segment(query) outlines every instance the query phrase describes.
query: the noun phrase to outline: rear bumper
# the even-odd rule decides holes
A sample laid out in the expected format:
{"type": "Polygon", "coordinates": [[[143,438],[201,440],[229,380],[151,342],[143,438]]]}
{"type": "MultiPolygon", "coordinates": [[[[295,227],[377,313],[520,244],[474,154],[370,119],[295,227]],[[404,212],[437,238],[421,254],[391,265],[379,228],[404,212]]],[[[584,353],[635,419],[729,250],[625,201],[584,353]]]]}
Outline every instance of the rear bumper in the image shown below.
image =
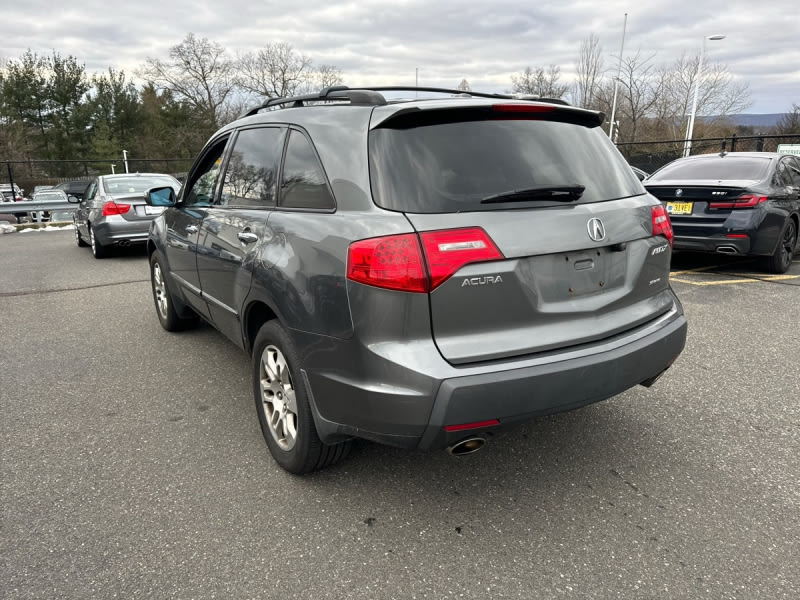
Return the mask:
{"type": "MultiPolygon", "coordinates": [[[[355,366],[361,361],[351,361],[351,374],[339,370],[336,374],[312,370],[304,372],[317,428],[323,441],[333,443],[349,436],[363,438],[394,446],[431,450],[444,448],[473,435],[505,429],[540,415],[566,411],[609,398],[661,374],[680,354],[685,344],[688,325],[677,301],[672,311],[634,331],[599,343],[525,359],[494,362],[466,368],[454,367],[431,355],[424,371],[418,367],[412,371],[401,363],[393,365],[381,362],[381,372],[367,373],[355,366]],[[481,429],[446,431],[445,426],[481,422],[495,419],[499,424],[481,429]]],[[[343,347],[333,353],[347,354],[351,349],[343,347]]]]}
{"type": "Polygon", "coordinates": [[[142,220],[133,222],[127,221],[120,216],[114,215],[92,224],[92,228],[98,242],[103,245],[112,245],[122,243],[145,243],[148,238],[150,224],[151,220],[142,220]]]}
{"type": "Polygon", "coordinates": [[[676,217],[672,218],[675,250],[714,253],[745,255],[771,255],[777,246],[781,232],[788,216],[787,212],[757,208],[734,210],[723,220],[714,221],[706,218],[688,218],[676,217]]]}
{"type": "Polygon", "coordinates": [[[693,252],[716,253],[736,255],[746,255],[750,253],[751,247],[750,237],[746,237],[728,238],[723,235],[704,237],[680,236],[675,235],[673,249],[681,251],[693,252]]]}
{"type": "Polygon", "coordinates": [[[567,360],[553,364],[524,368],[502,373],[491,373],[443,381],[437,395],[429,424],[419,443],[419,449],[444,448],[469,435],[475,435],[478,430],[446,432],[444,426],[497,419],[501,427],[512,426],[538,416],[570,410],[607,399],[662,373],[681,352],[685,344],[687,324],[682,315],[657,333],[611,351],[600,354],[567,360]]]}

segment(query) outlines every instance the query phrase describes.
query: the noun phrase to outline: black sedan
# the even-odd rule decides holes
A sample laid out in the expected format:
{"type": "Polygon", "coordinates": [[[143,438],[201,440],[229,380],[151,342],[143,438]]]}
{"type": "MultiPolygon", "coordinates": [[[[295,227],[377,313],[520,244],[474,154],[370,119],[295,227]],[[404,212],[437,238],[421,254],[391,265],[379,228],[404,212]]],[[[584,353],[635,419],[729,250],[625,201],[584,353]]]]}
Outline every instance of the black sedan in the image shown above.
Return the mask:
{"type": "Polygon", "coordinates": [[[648,191],[662,201],[670,217],[674,232],[674,249],[679,250],[753,256],[759,257],[763,268],[772,273],[784,273],[789,267],[797,247],[800,218],[800,157],[762,152],[733,152],[720,154],[692,156],[675,160],[652,174],[643,183],[648,191]]]}

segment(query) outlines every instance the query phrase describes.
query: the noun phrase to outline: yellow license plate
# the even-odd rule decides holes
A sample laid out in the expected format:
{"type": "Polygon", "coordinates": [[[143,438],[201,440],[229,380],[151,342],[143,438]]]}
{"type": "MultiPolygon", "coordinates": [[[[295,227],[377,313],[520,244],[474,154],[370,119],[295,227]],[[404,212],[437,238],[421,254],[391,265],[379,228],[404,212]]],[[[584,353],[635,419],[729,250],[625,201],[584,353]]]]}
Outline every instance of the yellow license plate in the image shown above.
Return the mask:
{"type": "Polygon", "coordinates": [[[693,203],[691,202],[666,202],[666,210],[668,214],[673,215],[683,215],[692,213],[693,203]]]}

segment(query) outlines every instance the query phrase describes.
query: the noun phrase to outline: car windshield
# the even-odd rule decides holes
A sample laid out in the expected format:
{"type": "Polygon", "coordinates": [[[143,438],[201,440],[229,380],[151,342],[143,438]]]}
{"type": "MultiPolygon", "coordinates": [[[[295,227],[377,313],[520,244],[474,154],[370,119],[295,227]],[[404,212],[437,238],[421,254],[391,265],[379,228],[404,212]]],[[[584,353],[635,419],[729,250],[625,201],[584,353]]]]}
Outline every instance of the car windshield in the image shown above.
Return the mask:
{"type": "Polygon", "coordinates": [[[62,201],[66,200],[66,195],[61,191],[41,191],[34,194],[34,199],[38,201],[62,201]]]}
{"type": "Polygon", "coordinates": [[[558,205],[564,190],[581,190],[568,198],[576,203],[588,203],[637,195],[644,192],[638,180],[600,128],[540,119],[477,119],[395,126],[390,123],[371,132],[369,139],[371,184],[376,203],[384,208],[415,213],[430,213],[499,210],[551,203],[558,205]],[[529,194],[529,190],[557,190],[549,194],[529,194]]]}
{"type": "Polygon", "coordinates": [[[682,160],[669,164],[650,176],[647,183],[663,180],[762,180],[766,178],[771,159],[766,157],[737,157],[728,155],[724,157],[682,160]]]}
{"type": "Polygon", "coordinates": [[[131,177],[106,178],[103,182],[105,191],[110,194],[133,193],[141,193],[153,187],[168,186],[175,187],[175,182],[171,177],[165,176],[136,176],[131,177]]]}

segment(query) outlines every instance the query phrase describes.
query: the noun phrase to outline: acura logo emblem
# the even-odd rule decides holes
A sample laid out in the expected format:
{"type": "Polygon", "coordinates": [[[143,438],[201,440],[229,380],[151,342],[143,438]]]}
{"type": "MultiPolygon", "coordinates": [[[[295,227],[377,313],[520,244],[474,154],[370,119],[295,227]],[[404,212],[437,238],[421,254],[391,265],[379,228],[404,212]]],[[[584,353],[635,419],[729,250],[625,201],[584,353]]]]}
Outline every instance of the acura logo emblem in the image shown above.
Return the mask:
{"type": "Polygon", "coordinates": [[[595,242],[599,242],[605,239],[605,230],[604,226],[602,222],[599,218],[592,218],[587,222],[588,233],[589,237],[595,242]]]}

